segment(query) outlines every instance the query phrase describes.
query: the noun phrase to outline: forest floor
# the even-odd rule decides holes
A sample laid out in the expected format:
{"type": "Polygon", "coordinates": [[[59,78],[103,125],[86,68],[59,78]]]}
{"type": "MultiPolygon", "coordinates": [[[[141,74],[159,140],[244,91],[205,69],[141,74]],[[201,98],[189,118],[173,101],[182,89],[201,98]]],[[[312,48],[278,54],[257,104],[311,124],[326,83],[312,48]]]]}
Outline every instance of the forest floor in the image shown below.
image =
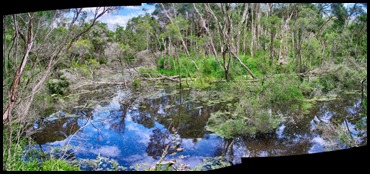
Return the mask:
{"type": "MultiPolygon", "coordinates": [[[[73,91],[78,90],[83,87],[89,86],[110,85],[122,85],[126,88],[131,85],[135,78],[137,78],[140,74],[138,69],[144,68],[148,69],[149,68],[153,68],[156,64],[153,57],[154,55],[148,51],[143,51],[136,53],[136,61],[132,63],[132,65],[127,64],[123,67],[119,65],[102,65],[92,70],[90,69],[88,77],[80,74],[76,68],[74,70],[68,69],[64,69],[60,71],[63,75],[70,83],[70,89],[73,91]]],[[[154,54],[161,54],[158,52],[154,54]]]]}

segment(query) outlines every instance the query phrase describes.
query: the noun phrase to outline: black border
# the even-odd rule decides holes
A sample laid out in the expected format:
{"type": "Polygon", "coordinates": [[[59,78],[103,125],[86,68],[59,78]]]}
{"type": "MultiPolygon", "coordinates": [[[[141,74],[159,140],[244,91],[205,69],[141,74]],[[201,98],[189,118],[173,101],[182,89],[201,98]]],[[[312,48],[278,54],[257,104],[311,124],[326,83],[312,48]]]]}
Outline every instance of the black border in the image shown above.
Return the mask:
{"type": "MultiPolygon", "coordinates": [[[[292,156],[266,157],[246,158],[242,158],[242,164],[239,164],[215,170],[208,171],[212,173],[227,173],[231,172],[244,173],[262,173],[266,172],[287,173],[328,172],[332,173],[336,172],[345,173],[343,172],[357,173],[364,173],[364,169],[368,168],[368,148],[366,144],[365,146],[355,147],[347,149],[313,154],[296,155],[292,156]]],[[[126,0],[32,0],[28,1],[14,0],[2,1],[1,13],[4,15],[29,12],[50,10],[87,7],[110,6],[140,6],[142,2],[126,0]]]]}

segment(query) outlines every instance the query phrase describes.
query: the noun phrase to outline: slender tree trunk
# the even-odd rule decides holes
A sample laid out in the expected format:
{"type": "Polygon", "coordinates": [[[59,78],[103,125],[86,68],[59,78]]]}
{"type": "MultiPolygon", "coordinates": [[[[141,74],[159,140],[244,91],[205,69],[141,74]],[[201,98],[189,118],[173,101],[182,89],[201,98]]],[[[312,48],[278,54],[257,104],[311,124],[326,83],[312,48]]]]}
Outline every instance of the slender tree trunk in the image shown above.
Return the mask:
{"type": "Polygon", "coordinates": [[[274,45],[273,47],[274,39],[274,34],[275,33],[271,32],[270,37],[271,41],[270,46],[270,52],[271,66],[273,69],[274,65],[274,45]]]}
{"type": "Polygon", "coordinates": [[[17,70],[15,76],[14,76],[11,88],[11,95],[9,99],[9,103],[4,113],[3,114],[3,123],[5,123],[11,114],[12,110],[14,107],[16,103],[18,92],[18,90],[21,78],[23,72],[29,57],[29,54],[33,46],[33,27],[32,23],[33,21],[33,14],[28,13],[28,14],[30,18],[28,25],[28,30],[27,45],[24,56],[23,55],[22,61],[20,66],[17,70]]]}
{"type": "Polygon", "coordinates": [[[164,52],[165,54],[163,56],[163,69],[166,69],[166,64],[167,50],[167,44],[164,38],[161,38],[164,45],[164,52]]]}
{"type": "Polygon", "coordinates": [[[223,52],[222,53],[223,60],[224,64],[224,68],[223,66],[224,69],[225,79],[227,81],[229,81],[228,67],[227,64],[226,53],[227,49],[223,52]]]}
{"type": "Polygon", "coordinates": [[[254,20],[254,6],[255,6],[252,2],[251,9],[251,20],[252,20],[251,25],[252,37],[251,39],[250,52],[252,58],[254,55],[255,35],[254,20]]]}
{"type": "Polygon", "coordinates": [[[260,8],[260,4],[257,4],[256,9],[257,22],[256,31],[255,36],[256,34],[256,42],[255,47],[258,49],[260,49],[259,37],[261,33],[261,28],[262,28],[260,24],[261,12],[260,8]]]}
{"type": "Polygon", "coordinates": [[[181,65],[180,64],[178,52],[176,46],[175,49],[175,54],[178,66],[179,81],[180,90],[182,88],[182,84],[181,73],[181,65]]]}
{"type": "Polygon", "coordinates": [[[247,32],[246,28],[248,27],[246,27],[247,23],[243,28],[243,35],[244,33],[243,38],[243,51],[244,55],[248,54],[246,52],[246,40],[247,32]]]}
{"type": "Polygon", "coordinates": [[[298,40],[298,49],[299,63],[299,71],[301,74],[302,70],[302,61],[301,46],[301,41],[302,43],[301,39],[302,37],[299,33],[298,40]]]}
{"type": "Polygon", "coordinates": [[[248,4],[246,3],[244,3],[244,12],[243,10],[242,18],[238,25],[237,32],[237,36],[236,40],[237,39],[236,49],[238,56],[240,52],[240,37],[242,25],[244,22],[244,21],[248,20],[248,4]]]}
{"type": "Polygon", "coordinates": [[[295,46],[294,39],[295,41],[294,35],[294,31],[292,31],[291,36],[292,34],[291,39],[292,41],[291,50],[293,58],[293,63],[295,58],[295,54],[294,47],[295,49],[294,44],[295,46]]]}
{"type": "Polygon", "coordinates": [[[321,65],[322,67],[324,63],[325,49],[325,41],[321,41],[322,52],[321,59],[321,65]]]}
{"type": "Polygon", "coordinates": [[[168,44],[169,42],[168,47],[168,55],[171,56],[172,56],[171,51],[172,47],[171,49],[172,42],[171,44],[171,36],[169,36],[169,37],[168,41],[169,39],[168,44]]]}

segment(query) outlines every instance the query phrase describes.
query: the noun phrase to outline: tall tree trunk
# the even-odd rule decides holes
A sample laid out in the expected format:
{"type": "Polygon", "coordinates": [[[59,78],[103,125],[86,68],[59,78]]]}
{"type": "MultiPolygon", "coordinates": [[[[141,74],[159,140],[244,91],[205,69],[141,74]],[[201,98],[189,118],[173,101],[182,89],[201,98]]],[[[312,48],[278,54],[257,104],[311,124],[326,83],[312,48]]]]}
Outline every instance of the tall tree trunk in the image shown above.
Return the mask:
{"type": "Polygon", "coordinates": [[[248,54],[246,52],[246,43],[247,29],[246,31],[247,27],[247,23],[243,28],[243,51],[244,55],[248,54]]]}
{"type": "Polygon", "coordinates": [[[291,40],[292,43],[291,48],[292,55],[293,57],[293,61],[291,62],[294,62],[296,56],[295,55],[295,50],[294,52],[295,45],[294,40],[295,42],[294,31],[292,31],[291,34],[292,35],[291,38],[292,42],[291,40]]]}
{"type": "Polygon", "coordinates": [[[255,32],[256,37],[254,38],[256,38],[256,42],[255,47],[258,49],[260,49],[259,37],[261,33],[261,28],[262,28],[260,24],[261,14],[260,4],[258,3],[256,7],[256,15],[257,19],[256,34],[255,32]]]}
{"type": "Polygon", "coordinates": [[[300,31],[298,37],[298,43],[297,41],[298,46],[298,50],[299,62],[299,71],[301,74],[302,70],[302,60],[301,47],[302,37],[300,31]]]}
{"type": "Polygon", "coordinates": [[[176,46],[175,49],[175,54],[178,66],[179,81],[180,90],[182,88],[182,84],[181,73],[181,65],[180,64],[178,52],[176,46]]]}
{"type": "Polygon", "coordinates": [[[240,49],[240,38],[241,30],[242,30],[241,28],[243,23],[248,20],[248,4],[246,3],[244,3],[244,10],[242,15],[242,19],[240,21],[238,25],[237,32],[237,42],[236,46],[237,46],[236,50],[238,55],[239,55],[240,49]]]}
{"type": "Polygon", "coordinates": [[[325,49],[325,41],[321,41],[322,54],[321,59],[321,65],[322,67],[324,63],[325,49]]]}
{"type": "Polygon", "coordinates": [[[223,52],[222,51],[222,56],[224,64],[223,69],[224,67],[225,80],[228,81],[229,81],[229,79],[228,68],[226,55],[227,49],[223,52]]]}
{"type": "Polygon", "coordinates": [[[29,54],[33,46],[34,36],[32,35],[34,34],[32,30],[33,30],[33,24],[32,26],[34,14],[31,15],[29,12],[28,15],[30,18],[29,22],[28,23],[28,33],[26,41],[27,41],[25,53],[23,56],[21,63],[15,74],[11,87],[11,95],[9,99],[9,103],[5,110],[3,114],[3,123],[5,123],[10,116],[13,109],[16,103],[18,92],[19,85],[21,78],[23,72],[29,57],[29,54]]]}
{"type": "Polygon", "coordinates": [[[274,40],[274,34],[272,31],[270,34],[270,41],[271,39],[270,48],[270,52],[271,66],[273,69],[274,65],[274,44],[273,46],[274,40]]]}
{"type": "Polygon", "coordinates": [[[166,54],[162,55],[163,57],[163,69],[166,69],[166,64],[167,50],[167,45],[166,41],[163,37],[161,38],[164,45],[164,53],[166,54]]]}
{"type": "Polygon", "coordinates": [[[254,55],[255,35],[254,20],[254,6],[255,6],[252,2],[251,9],[251,28],[252,34],[251,32],[252,36],[251,40],[250,51],[251,57],[255,56],[254,55]]]}

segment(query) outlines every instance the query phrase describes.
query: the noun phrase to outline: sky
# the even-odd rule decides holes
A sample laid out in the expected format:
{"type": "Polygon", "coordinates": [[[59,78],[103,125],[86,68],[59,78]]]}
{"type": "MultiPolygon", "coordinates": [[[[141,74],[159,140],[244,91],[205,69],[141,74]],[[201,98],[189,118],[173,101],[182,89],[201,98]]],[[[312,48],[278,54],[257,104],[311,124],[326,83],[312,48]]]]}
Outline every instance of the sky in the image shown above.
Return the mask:
{"type": "MultiPolygon", "coordinates": [[[[127,23],[131,18],[136,17],[140,15],[145,15],[145,13],[147,13],[151,14],[155,9],[155,5],[149,5],[145,3],[144,3],[140,6],[122,6],[117,12],[113,13],[109,13],[105,14],[98,20],[107,24],[109,29],[113,31],[116,29],[117,25],[121,26],[126,27],[127,23]],[[147,10],[146,12],[142,9],[144,8],[147,10]]],[[[84,8],[85,11],[91,12],[91,10],[95,10],[95,8],[84,8]]]]}

